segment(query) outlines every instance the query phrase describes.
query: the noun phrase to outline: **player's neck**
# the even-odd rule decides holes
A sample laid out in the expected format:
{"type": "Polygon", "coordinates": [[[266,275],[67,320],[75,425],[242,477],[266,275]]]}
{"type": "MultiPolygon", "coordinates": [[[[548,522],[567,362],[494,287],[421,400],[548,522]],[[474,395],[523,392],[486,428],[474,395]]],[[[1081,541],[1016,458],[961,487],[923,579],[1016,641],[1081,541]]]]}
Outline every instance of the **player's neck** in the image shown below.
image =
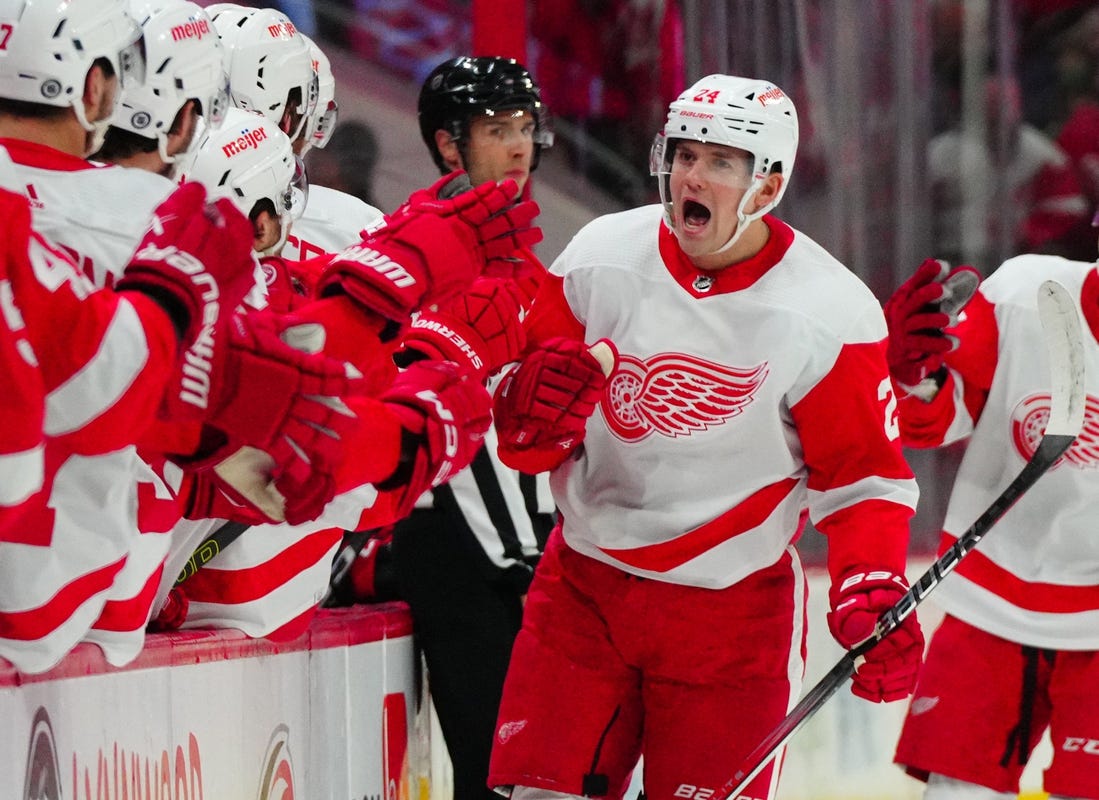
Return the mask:
{"type": "Polygon", "coordinates": [[[168,177],[169,167],[161,158],[158,151],[143,153],[138,153],[128,156],[109,159],[115,165],[129,168],[138,169],[168,177]]]}
{"type": "Polygon", "coordinates": [[[53,148],[67,154],[83,158],[86,154],[88,135],[73,114],[72,119],[42,119],[4,115],[0,115],[0,138],[17,139],[53,148]]]}
{"type": "Polygon", "coordinates": [[[752,258],[760,253],[766,245],[771,235],[769,225],[761,218],[751,221],[736,242],[728,249],[723,251],[689,258],[696,268],[703,271],[712,272],[719,271],[752,258]]]}

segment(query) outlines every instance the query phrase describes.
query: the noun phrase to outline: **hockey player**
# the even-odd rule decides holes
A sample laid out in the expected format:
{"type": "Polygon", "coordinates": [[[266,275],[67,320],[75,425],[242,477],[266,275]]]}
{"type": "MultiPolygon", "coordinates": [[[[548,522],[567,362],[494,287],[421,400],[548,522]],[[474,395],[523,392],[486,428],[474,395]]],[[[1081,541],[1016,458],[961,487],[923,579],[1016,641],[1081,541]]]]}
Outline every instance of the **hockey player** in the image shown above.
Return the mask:
{"type": "MultiPolygon", "coordinates": [[[[296,222],[283,253],[286,258],[301,261],[337,251],[359,242],[361,232],[371,228],[381,221],[383,214],[380,210],[349,194],[321,185],[312,184],[303,214],[296,222]]],[[[302,134],[295,142],[295,152],[304,157],[311,148],[323,149],[330,139],[338,120],[338,105],[335,99],[335,81],[328,58],[312,40],[305,36],[311,52],[318,81],[319,93],[316,108],[307,121],[302,134]]]]}
{"type": "MultiPolygon", "coordinates": [[[[364,513],[384,521],[404,514],[421,491],[446,479],[467,464],[481,444],[487,422],[487,392],[451,365],[421,364],[398,375],[390,347],[379,340],[380,327],[370,327],[379,308],[377,292],[407,288],[407,279],[389,280],[369,265],[386,266],[376,253],[365,258],[363,277],[374,284],[357,308],[335,294],[315,302],[291,292],[284,261],[270,256],[262,259],[271,303],[294,310],[301,323],[320,320],[355,350],[346,354],[362,367],[372,397],[347,399],[358,413],[364,430],[347,444],[350,457],[338,479],[343,490],[314,520],[298,525],[271,525],[269,519],[232,504],[213,487],[190,487],[188,514],[192,519],[225,517],[230,525],[242,523],[253,527],[230,541],[221,538],[214,569],[199,571],[174,590],[170,586],[184,564],[174,557],[162,577],[158,622],[163,627],[233,626],[251,635],[283,638],[296,635],[310,619],[325,586],[333,554],[345,527],[356,527],[364,513]],[[392,507],[383,502],[385,496],[401,498],[392,507]],[[399,463],[402,458],[410,463],[407,472],[399,463]]],[[[233,199],[256,225],[256,249],[265,250],[291,226],[292,198],[307,194],[293,184],[295,159],[289,139],[267,118],[231,108],[221,129],[210,133],[200,145],[193,163],[184,169],[185,178],[217,186],[213,193],[233,199]],[[275,226],[265,234],[263,219],[275,226]]],[[[445,229],[435,231],[442,247],[432,260],[460,276],[463,270],[458,253],[473,249],[459,240],[445,238],[445,229]]],[[[175,554],[185,560],[202,539],[221,525],[221,520],[194,527],[185,522],[176,528],[191,547],[175,554]]],[[[377,240],[367,239],[348,252],[342,267],[339,254],[330,261],[333,270],[358,275],[355,259],[377,240]]],[[[515,185],[505,191],[488,182],[479,191],[509,201],[515,185]]],[[[325,338],[310,344],[320,349],[341,344],[325,338]]],[[[407,311],[393,316],[405,318],[422,303],[410,299],[407,311]]],[[[401,213],[412,214],[417,201],[412,200],[401,213]]],[[[389,224],[399,228],[402,217],[395,214],[389,224]]],[[[477,268],[467,265],[470,278],[477,268]]],[[[328,290],[339,288],[329,279],[328,290]]]]}
{"type": "Polygon", "coordinates": [[[309,44],[286,15],[274,9],[255,9],[227,3],[210,5],[207,10],[225,50],[231,104],[238,108],[265,116],[276,124],[292,142],[302,137],[318,101],[318,81],[309,44]]]}
{"type": "MultiPolygon", "coordinates": [[[[410,516],[392,530],[391,558],[399,594],[411,607],[416,634],[427,661],[432,696],[453,767],[454,796],[460,800],[493,797],[486,784],[497,711],[511,648],[520,625],[524,598],[553,517],[546,476],[523,476],[501,464],[495,450],[495,434],[490,432],[487,446],[475,456],[472,466],[418,501],[410,516]]],[[[421,135],[442,175],[465,169],[472,184],[513,179],[522,194],[541,149],[552,141],[540,93],[529,72],[513,59],[486,57],[456,57],[439,64],[422,83],[418,104],[421,135]]],[[[460,362],[481,379],[516,357],[522,343],[519,320],[545,270],[534,254],[525,248],[499,266],[505,271],[479,283],[462,298],[460,307],[423,313],[410,330],[398,358],[402,360],[432,355],[460,362]],[[473,348],[485,364],[472,364],[465,344],[472,318],[498,318],[494,354],[473,348]]],[[[358,600],[370,600],[374,559],[391,557],[371,543],[353,563],[349,577],[358,600]]],[[[455,191],[454,181],[442,180],[434,191],[455,191]]]]}
{"type": "Polygon", "coordinates": [[[204,9],[188,0],[130,0],[130,13],[141,26],[146,61],[158,67],[144,76],[144,81],[123,88],[103,145],[93,158],[99,161],[143,169],[174,179],[199,139],[201,130],[219,127],[229,103],[224,49],[204,9]]]}
{"type": "MultiPolygon", "coordinates": [[[[141,31],[123,4],[77,0],[63,5],[7,0],[0,2],[0,19],[10,30],[0,64],[0,140],[15,162],[0,179],[7,188],[26,194],[31,201],[35,227],[70,254],[99,287],[129,280],[124,271],[142,240],[162,254],[187,220],[173,211],[148,230],[151,213],[173,188],[171,182],[148,171],[96,167],[82,157],[96,149],[113,115],[119,87],[131,87],[143,74],[141,31]]],[[[72,456],[56,466],[48,509],[39,520],[37,553],[47,562],[37,572],[11,560],[3,562],[17,571],[9,586],[16,588],[35,575],[34,601],[17,606],[36,632],[23,643],[33,655],[20,666],[42,670],[58,660],[95,619],[134,546],[150,542],[139,537],[134,511],[142,468],[131,446],[90,458],[72,456]],[[101,576],[94,581],[80,578],[95,571],[101,576]],[[80,591],[59,591],[70,583],[80,591]]],[[[347,385],[342,365],[313,359],[314,373],[306,380],[304,359],[263,327],[244,320],[214,337],[214,362],[247,364],[263,371],[280,362],[291,371],[275,385],[247,381],[248,370],[235,368],[224,373],[262,397],[271,414],[240,414],[249,394],[226,394],[235,384],[212,385],[207,411],[220,413],[218,437],[228,432],[256,446],[274,445],[290,426],[306,424],[286,413],[313,405],[316,419],[331,419],[331,408],[305,395],[328,395],[319,387],[347,385]]],[[[301,480],[301,468],[323,444],[299,437],[297,450],[280,445],[301,480]]],[[[196,310],[190,320],[194,327],[185,349],[209,346],[203,311],[196,310]]],[[[207,419],[177,404],[173,407],[193,422],[188,429],[199,433],[207,419]]],[[[121,664],[137,651],[131,647],[116,653],[108,646],[106,655],[121,664]]],[[[193,457],[201,442],[191,435],[186,450],[167,450],[193,457]]],[[[235,294],[225,294],[229,307],[236,304],[235,294]]],[[[215,439],[207,438],[200,445],[214,447],[215,439]]]]}
{"type": "Polygon", "coordinates": [[[1095,438],[1099,427],[1099,272],[1096,265],[1043,255],[1021,255],[1003,262],[967,305],[960,322],[939,309],[949,269],[928,259],[885,305],[890,329],[889,367],[897,391],[901,438],[905,445],[925,449],[968,440],[943,522],[942,547],[948,547],[998,495],[1034,453],[1050,412],[1049,373],[1036,306],[1039,285],[1046,279],[1058,280],[1077,298],[1085,325],[1086,408],[1083,432],[1054,468],[1010,509],[976,551],[970,552],[934,597],[947,614],[931,638],[894,758],[910,774],[927,782],[924,800],[1004,800],[1018,796],[1021,773],[1046,730],[1053,739],[1053,759],[1042,780],[1051,798],[1099,798],[1099,704],[1094,687],[1099,677],[1099,552],[1094,527],[1099,489],[1095,438]]]}
{"type": "MultiPolygon", "coordinates": [[[[531,585],[502,700],[488,783],[516,798],[621,797],[638,756],[643,754],[645,795],[658,800],[709,796],[729,778],[728,770],[774,729],[797,696],[804,668],[806,586],[794,544],[809,519],[828,539],[832,636],[848,648],[868,636],[878,616],[903,594],[908,526],[918,492],[897,440],[895,406],[884,355],[886,328],[879,305],[867,288],[816,243],[771,215],[790,181],[799,137],[795,107],[781,89],[766,81],[710,74],[675,99],[651,155],[662,203],[599,218],[582,229],[554,264],[525,321],[530,351],[496,391],[494,409],[502,460],[529,473],[549,469],[560,517],[531,585]],[[608,378],[587,348],[602,339],[617,345],[616,366],[608,378]]],[[[924,640],[911,616],[896,633],[870,652],[854,677],[853,692],[874,702],[904,699],[914,684],[924,640]]],[[[778,781],[773,766],[762,771],[745,793],[754,798],[774,798],[778,781]]]]}

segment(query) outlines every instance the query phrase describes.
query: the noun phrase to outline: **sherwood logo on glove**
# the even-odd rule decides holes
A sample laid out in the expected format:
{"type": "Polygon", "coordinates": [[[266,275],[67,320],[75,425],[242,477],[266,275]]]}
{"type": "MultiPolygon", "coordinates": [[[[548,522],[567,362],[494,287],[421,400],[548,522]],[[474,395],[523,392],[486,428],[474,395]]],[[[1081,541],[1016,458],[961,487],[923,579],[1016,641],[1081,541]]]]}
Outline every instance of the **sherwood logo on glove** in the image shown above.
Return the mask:
{"type": "Polygon", "coordinates": [[[180,400],[201,409],[206,409],[209,404],[212,364],[214,349],[213,331],[220,315],[219,290],[216,280],[206,271],[205,265],[192,255],[180,250],[172,245],[162,248],[151,243],[134,255],[134,261],[160,261],[187,275],[194,284],[203,287],[201,297],[203,303],[201,329],[183,357],[181,387],[179,395],[180,400]]]}
{"type": "Polygon", "coordinates": [[[426,320],[418,317],[412,324],[413,329],[427,330],[436,333],[456,346],[462,354],[466,356],[475,369],[480,369],[483,365],[479,356],[471,346],[457,331],[437,320],[426,320]]]}
{"type": "Polygon", "coordinates": [[[399,288],[406,288],[417,284],[416,278],[404,267],[378,251],[368,247],[359,245],[348,248],[340,253],[339,261],[352,261],[363,265],[373,270],[389,280],[399,288]]]}

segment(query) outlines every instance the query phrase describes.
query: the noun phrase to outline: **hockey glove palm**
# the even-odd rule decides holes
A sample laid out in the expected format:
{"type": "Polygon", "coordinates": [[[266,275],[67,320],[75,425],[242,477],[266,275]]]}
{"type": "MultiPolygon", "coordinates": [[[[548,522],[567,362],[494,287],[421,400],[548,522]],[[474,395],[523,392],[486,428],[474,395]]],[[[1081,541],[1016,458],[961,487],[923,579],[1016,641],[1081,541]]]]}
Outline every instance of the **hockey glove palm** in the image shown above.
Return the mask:
{"type": "Polygon", "coordinates": [[[318,347],[305,341],[320,325],[288,326],[288,318],[267,311],[233,315],[223,341],[213,341],[206,361],[186,363],[167,405],[172,421],[199,421],[205,424],[205,447],[188,462],[192,466],[207,466],[221,462],[245,445],[265,451],[274,460],[273,483],[287,499],[286,520],[296,523],[314,517],[334,494],[333,473],[342,456],[341,441],[356,424],[356,418],[340,398],[359,391],[358,372],[343,362],[313,353],[318,347]]]}
{"type": "MultiPolygon", "coordinates": [[[[880,616],[891,608],[909,588],[904,577],[889,570],[880,570],[858,567],[847,572],[834,582],[829,593],[831,611],[828,615],[829,629],[836,641],[849,650],[871,635],[880,616]]],[[[890,702],[908,697],[914,689],[924,650],[924,639],[916,614],[912,613],[894,630],[867,653],[863,664],[859,666],[853,678],[852,693],[873,702],[890,702]]]]}
{"type": "Polygon", "coordinates": [[[889,335],[886,355],[891,375],[901,387],[911,390],[942,367],[944,355],[957,347],[959,341],[945,333],[945,329],[957,323],[960,311],[975,293],[980,280],[979,275],[971,266],[960,266],[952,270],[943,262],[927,258],[911,278],[900,286],[884,306],[889,335]]]}

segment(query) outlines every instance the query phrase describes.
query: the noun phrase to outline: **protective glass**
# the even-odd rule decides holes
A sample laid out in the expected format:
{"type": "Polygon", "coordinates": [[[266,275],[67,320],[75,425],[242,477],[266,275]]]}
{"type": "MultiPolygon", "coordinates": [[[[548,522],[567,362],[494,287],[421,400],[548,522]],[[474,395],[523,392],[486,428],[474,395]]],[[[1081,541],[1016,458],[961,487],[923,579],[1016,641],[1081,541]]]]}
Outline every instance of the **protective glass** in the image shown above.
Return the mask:
{"type": "Polygon", "coordinates": [[[753,180],[753,157],[746,151],[731,147],[688,139],[666,139],[662,133],[657,135],[650,152],[650,170],[652,175],[685,177],[689,175],[704,182],[745,190],[751,187],[753,180]]]}
{"type": "Polygon", "coordinates": [[[324,148],[330,140],[337,123],[339,110],[338,103],[334,100],[330,100],[326,110],[322,112],[317,120],[312,136],[312,146],[319,148],[324,148]]]}
{"type": "Polygon", "coordinates": [[[294,173],[290,184],[282,196],[282,210],[290,215],[291,219],[295,220],[300,219],[303,214],[308,201],[309,187],[305,164],[301,157],[294,156],[295,164],[294,173]]]}
{"type": "Polygon", "coordinates": [[[219,129],[226,115],[226,111],[230,106],[229,83],[227,75],[224,82],[218,86],[208,100],[207,107],[203,108],[203,117],[210,129],[219,129]]]}

